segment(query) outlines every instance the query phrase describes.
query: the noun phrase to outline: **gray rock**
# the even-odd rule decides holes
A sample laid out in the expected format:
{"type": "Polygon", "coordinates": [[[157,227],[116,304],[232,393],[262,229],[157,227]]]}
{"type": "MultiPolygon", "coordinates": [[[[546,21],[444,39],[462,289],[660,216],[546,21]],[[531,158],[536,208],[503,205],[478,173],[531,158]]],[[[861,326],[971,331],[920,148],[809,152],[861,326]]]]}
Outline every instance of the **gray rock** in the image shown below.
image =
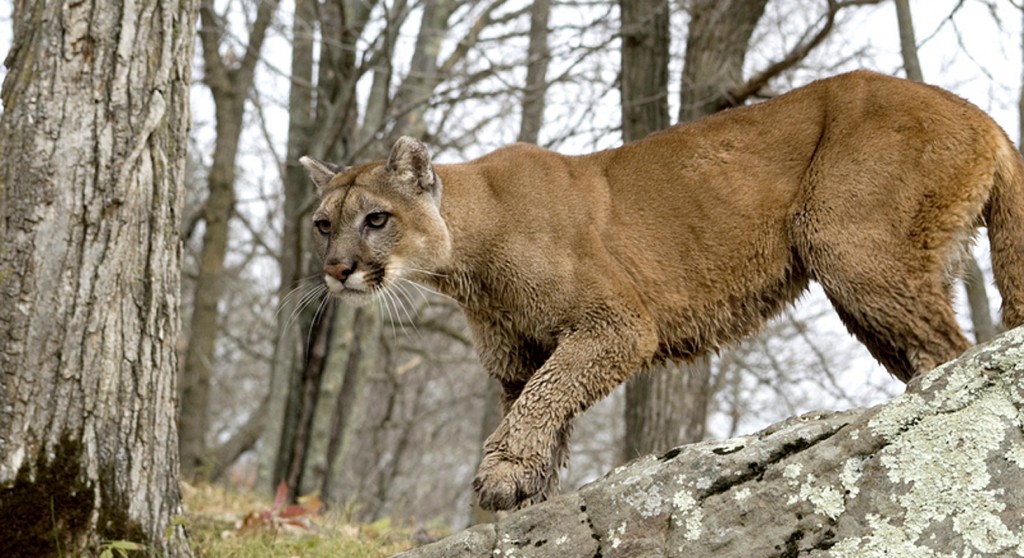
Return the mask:
{"type": "Polygon", "coordinates": [[[755,557],[770,556],[926,558],[976,556],[1024,556],[1024,328],[1017,328],[910,383],[907,393],[881,406],[837,413],[821,412],[791,418],[754,435],[682,446],[660,456],[645,456],[574,492],[511,514],[495,524],[481,525],[426,546],[401,554],[402,558],[453,557],[755,557]]]}

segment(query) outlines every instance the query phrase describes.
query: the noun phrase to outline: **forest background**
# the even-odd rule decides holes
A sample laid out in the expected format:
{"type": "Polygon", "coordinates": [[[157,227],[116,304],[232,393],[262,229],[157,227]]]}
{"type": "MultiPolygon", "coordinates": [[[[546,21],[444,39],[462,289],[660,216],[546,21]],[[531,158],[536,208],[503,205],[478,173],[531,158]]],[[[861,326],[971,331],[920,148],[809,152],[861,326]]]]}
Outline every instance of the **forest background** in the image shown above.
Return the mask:
{"type": "MultiPolygon", "coordinates": [[[[182,238],[181,335],[177,342],[181,476],[269,494],[284,479],[292,495],[317,492],[328,506],[366,522],[388,516],[439,520],[455,528],[474,521],[470,485],[483,440],[497,422],[497,388],[481,369],[456,306],[437,295],[409,287],[368,308],[349,308],[323,298],[318,263],[308,247],[313,190],[296,159],[307,154],[346,165],[382,157],[400,134],[427,141],[437,162],[465,161],[513,141],[528,141],[568,154],[611,148],[654,129],[740,104],[758,102],[819,78],[862,67],[902,76],[908,57],[894,2],[802,0],[652,1],[619,3],[597,0],[294,0],[202,0],[195,53],[182,238]],[[664,43],[665,58],[630,63],[629,46],[664,43]],[[659,116],[637,116],[636,108],[652,106],[659,116]]],[[[565,489],[576,487],[634,456],[689,441],[748,433],[786,417],[814,409],[841,409],[878,403],[902,390],[843,329],[820,291],[814,290],[759,335],[702,362],[648,373],[578,418],[565,489]]],[[[1022,6],[1010,0],[931,0],[910,2],[917,34],[913,42],[923,78],[979,104],[1016,139],[1021,128],[1022,6]]],[[[963,328],[976,338],[991,336],[999,302],[996,290],[987,288],[988,302],[961,296],[963,328]]],[[[991,286],[984,236],[974,250],[980,273],[969,284],[991,286]]],[[[10,21],[0,21],[0,50],[11,44],[10,21]]]]}

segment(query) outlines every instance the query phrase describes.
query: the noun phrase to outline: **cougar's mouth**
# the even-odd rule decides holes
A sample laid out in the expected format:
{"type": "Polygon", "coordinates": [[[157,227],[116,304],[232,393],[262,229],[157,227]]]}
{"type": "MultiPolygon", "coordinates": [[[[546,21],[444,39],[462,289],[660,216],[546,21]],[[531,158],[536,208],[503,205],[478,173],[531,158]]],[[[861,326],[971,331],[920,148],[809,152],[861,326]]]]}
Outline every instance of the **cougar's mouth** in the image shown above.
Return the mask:
{"type": "Polygon", "coordinates": [[[331,295],[341,299],[348,303],[359,305],[368,303],[378,296],[386,286],[385,281],[386,270],[384,266],[367,266],[362,269],[357,268],[341,280],[327,273],[323,275],[326,287],[331,295]]]}

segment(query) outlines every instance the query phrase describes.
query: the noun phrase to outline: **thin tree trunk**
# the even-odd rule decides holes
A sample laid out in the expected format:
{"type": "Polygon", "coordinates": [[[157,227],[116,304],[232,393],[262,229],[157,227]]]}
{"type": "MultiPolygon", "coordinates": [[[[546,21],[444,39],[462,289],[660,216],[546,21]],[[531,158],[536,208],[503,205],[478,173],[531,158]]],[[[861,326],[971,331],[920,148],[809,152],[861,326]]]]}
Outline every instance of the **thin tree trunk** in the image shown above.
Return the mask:
{"type": "Polygon", "coordinates": [[[639,374],[632,379],[626,391],[625,413],[626,421],[626,435],[622,458],[627,461],[648,453],[667,450],[678,445],[703,439],[705,431],[710,373],[710,358],[702,357],[693,362],[683,365],[666,365],[639,374]]]}
{"type": "Polygon", "coordinates": [[[425,0],[420,28],[410,66],[409,74],[396,92],[393,105],[397,113],[389,144],[402,135],[421,137],[427,132],[426,124],[423,118],[426,111],[426,103],[440,80],[437,61],[442,41],[447,31],[449,18],[456,7],[454,0],[425,0]]]}
{"type": "Polygon", "coordinates": [[[375,338],[371,322],[375,319],[361,308],[355,308],[351,320],[351,341],[349,345],[342,378],[342,383],[338,391],[331,418],[325,455],[325,467],[320,493],[329,502],[341,500],[334,493],[335,474],[339,459],[359,395],[362,391],[366,374],[364,363],[364,344],[370,342],[375,338]]]}
{"type": "Polygon", "coordinates": [[[272,491],[283,478],[284,465],[276,466],[281,448],[281,441],[287,438],[283,426],[291,380],[301,364],[300,332],[297,327],[291,327],[294,315],[311,285],[303,285],[302,280],[309,254],[308,237],[308,223],[302,216],[314,194],[314,188],[298,161],[301,156],[309,154],[309,139],[312,133],[314,31],[317,25],[315,0],[296,0],[292,26],[291,76],[288,111],[289,117],[283,187],[284,192],[283,213],[282,248],[278,262],[280,277],[278,292],[278,309],[275,322],[275,340],[268,394],[267,416],[272,418],[265,422],[264,436],[265,442],[260,452],[257,485],[272,491]]]}
{"type": "Polygon", "coordinates": [[[669,13],[669,4],[667,0],[620,0],[622,45],[621,60],[622,119],[623,141],[628,142],[640,139],[653,132],[668,127],[670,123],[667,99],[668,95],[669,13]]]}
{"type": "Polygon", "coordinates": [[[181,411],[179,420],[181,464],[183,477],[206,476],[211,470],[204,470],[204,456],[206,452],[206,435],[209,430],[209,396],[220,317],[218,307],[222,298],[224,265],[228,241],[229,221],[233,211],[235,196],[234,186],[237,155],[246,99],[252,86],[255,67],[259,57],[266,31],[272,20],[279,0],[267,0],[259,4],[245,53],[238,67],[230,67],[221,59],[219,50],[223,42],[223,22],[216,13],[213,0],[203,0],[201,7],[202,26],[200,32],[204,63],[204,81],[209,87],[214,98],[216,138],[212,164],[208,177],[209,194],[204,205],[203,218],[205,226],[188,333],[189,339],[181,373],[180,390],[181,411]]]}
{"type": "MultiPolygon", "coordinates": [[[[478,447],[483,447],[486,440],[498,427],[502,419],[501,404],[502,388],[499,382],[492,378],[487,378],[486,385],[484,403],[478,447]]],[[[483,509],[474,498],[470,515],[470,524],[475,524],[492,522],[496,519],[494,512],[483,509]]]]}
{"type": "MultiPolygon", "coordinates": [[[[311,211],[312,188],[305,172],[296,162],[301,155],[308,155],[333,161],[346,160],[357,131],[356,121],[355,86],[361,72],[356,45],[377,2],[333,2],[322,5],[318,13],[316,2],[298,0],[294,36],[303,36],[293,57],[293,80],[291,92],[288,156],[285,178],[287,231],[285,241],[293,248],[286,256],[295,259],[282,266],[282,272],[290,265],[304,270],[311,281],[321,282],[320,262],[312,255],[308,241],[309,225],[305,212],[311,211]],[[323,44],[317,68],[317,88],[313,92],[312,30],[318,25],[323,29],[335,30],[337,38],[323,44]]],[[[331,348],[335,343],[326,341],[322,354],[288,348],[293,357],[290,366],[282,360],[275,376],[282,387],[274,416],[281,417],[271,439],[279,443],[267,445],[275,451],[272,477],[275,481],[285,479],[292,497],[314,483],[321,488],[332,483],[318,474],[322,471],[334,473],[327,452],[329,444],[321,442],[334,436],[343,438],[345,434],[328,431],[334,414],[342,411],[321,404],[323,387],[330,384],[328,364],[331,360],[331,348]],[[311,366],[311,359],[319,363],[317,374],[311,366]]],[[[350,336],[348,312],[336,312],[331,320],[315,320],[311,307],[299,312],[298,329],[301,336],[318,338],[331,326],[331,336],[350,336]]],[[[282,332],[282,340],[294,339],[294,332],[282,332]]],[[[392,7],[404,12],[402,1],[392,7]]],[[[287,279],[282,274],[282,291],[287,279]]],[[[345,387],[351,389],[359,386],[355,383],[345,387]]]]}
{"type": "Polygon", "coordinates": [[[178,479],[175,382],[180,250],[178,240],[189,113],[189,89],[197,2],[87,0],[76,3],[14,3],[14,38],[2,91],[4,110],[0,123],[0,290],[0,515],[0,556],[95,555],[102,541],[123,540],[142,543],[151,555],[190,556],[184,533],[171,519],[181,513],[178,479]]]}
{"type": "Polygon", "coordinates": [[[218,445],[207,450],[206,457],[209,479],[215,481],[221,480],[231,467],[244,453],[253,449],[264,434],[270,399],[268,395],[241,426],[236,430],[230,438],[218,445]]]}
{"type": "Polygon", "coordinates": [[[548,26],[550,11],[550,0],[534,0],[531,10],[531,24],[527,57],[527,73],[523,96],[521,121],[518,141],[536,144],[543,124],[543,117],[547,87],[546,75],[550,54],[548,44],[548,26]]]}
{"type": "Polygon", "coordinates": [[[923,74],[920,65],[910,7],[909,0],[894,0],[896,8],[900,42],[905,72],[908,79],[920,82],[924,82],[923,74]]]}
{"type": "MultiPolygon", "coordinates": [[[[626,388],[625,435],[621,458],[625,461],[647,453],[666,450],[676,445],[700,440],[704,436],[710,390],[711,367],[709,357],[701,357],[689,363],[681,364],[668,363],[633,378],[626,388]]],[[[722,95],[742,82],[743,60],[755,25],[763,13],[766,0],[740,3],[695,0],[691,5],[691,16],[681,91],[680,120],[687,121],[704,116],[720,108],[722,95]]],[[[630,50],[632,43],[624,30],[623,51],[623,120],[624,140],[631,141],[667,125],[667,108],[659,106],[656,111],[651,108],[667,89],[667,69],[667,55],[630,50]],[[637,90],[627,88],[628,83],[642,83],[650,66],[656,66],[662,77],[637,90]],[[633,107],[635,98],[647,102],[646,116],[633,107]]],[[[657,9],[653,6],[641,7],[632,2],[627,2],[636,13],[623,9],[623,29],[631,25],[646,32],[658,27],[648,20],[657,9]]],[[[667,52],[667,21],[662,23],[664,36],[662,49],[667,52]]]]}
{"type": "Polygon", "coordinates": [[[319,400],[321,384],[328,355],[328,348],[332,328],[335,302],[332,298],[324,301],[324,307],[314,315],[314,320],[310,327],[310,340],[305,351],[306,356],[305,363],[301,371],[299,395],[300,399],[295,416],[294,433],[290,440],[291,444],[283,449],[282,455],[285,466],[282,477],[288,487],[289,500],[294,500],[303,488],[303,479],[310,446],[314,420],[319,400]]]}
{"type": "Polygon", "coordinates": [[[974,255],[968,255],[965,262],[965,274],[963,282],[970,310],[973,331],[976,343],[983,343],[995,337],[999,331],[993,320],[991,312],[991,306],[985,285],[985,277],[974,255]]]}

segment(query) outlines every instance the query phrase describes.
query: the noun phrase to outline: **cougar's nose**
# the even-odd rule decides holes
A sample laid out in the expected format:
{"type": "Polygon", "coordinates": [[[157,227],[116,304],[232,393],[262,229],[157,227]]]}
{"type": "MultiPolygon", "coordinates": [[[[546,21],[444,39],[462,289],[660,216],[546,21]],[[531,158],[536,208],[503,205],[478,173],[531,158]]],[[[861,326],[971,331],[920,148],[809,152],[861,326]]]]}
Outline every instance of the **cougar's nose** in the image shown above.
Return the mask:
{"type": "Polygon", "coordinates": [[[351,260],[340,261],[338,260],[330,260],[323,266],[323,272],[328,275],[338,280],[339,282],[344,283],[354,270],[356,264],[351,260]]]}

